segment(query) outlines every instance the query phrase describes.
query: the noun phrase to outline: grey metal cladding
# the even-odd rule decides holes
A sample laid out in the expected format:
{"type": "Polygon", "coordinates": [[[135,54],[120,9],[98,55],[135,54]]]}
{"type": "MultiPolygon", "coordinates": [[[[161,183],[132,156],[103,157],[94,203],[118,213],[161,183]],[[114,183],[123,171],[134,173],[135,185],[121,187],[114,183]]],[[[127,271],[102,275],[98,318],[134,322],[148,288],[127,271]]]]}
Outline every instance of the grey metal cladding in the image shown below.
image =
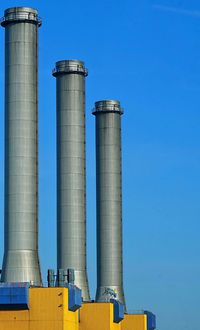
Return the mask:
{"type": "Polygon", "coordinates": [[[3,282],[29,282],[34,285],[42,285],[38,253],[38,78],[37,74],[38,70],[38,26],[42,25],[39,21],[37,12],[35,9],[24,7],[14,7],[6,10],[1,24],[5,29],[5,206],[4,219],[5,223],[4,248],[4,255],[1,280],[3,282]]]}
{"type": "Polygon", "coordinates": [[[111,100],[104,100],[95,103],[95,107],[93,113],[96,117],[96,176],[97,220],[97,285],[96,300],[100,302],[107,301],[112,297],[108,292],[112,292],[121,303],[125,304],[123,285],[122,246],[122,194],[121,161],[121,114],[123,113],[119,101],[111,100]]]}
{"type": "Polygon", "coordinates": [[[75,60],[57,61],[53,74],[56,78],[57,112],[57,267],[66,270],[70,268],[75,270],[75,284],[82,289],[83,301],[90,301],[86,264],[86,185],[85,152],[85,79],[87,72],[82,61],[75,60]]]}

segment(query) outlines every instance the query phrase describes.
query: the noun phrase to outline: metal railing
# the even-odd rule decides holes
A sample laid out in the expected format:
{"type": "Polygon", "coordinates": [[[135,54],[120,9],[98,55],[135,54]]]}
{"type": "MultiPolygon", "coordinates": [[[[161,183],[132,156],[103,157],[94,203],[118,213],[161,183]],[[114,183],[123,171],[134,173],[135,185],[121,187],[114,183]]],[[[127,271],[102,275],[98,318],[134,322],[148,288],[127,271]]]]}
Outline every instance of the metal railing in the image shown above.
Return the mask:
{"type": "Polygon", "coordinates": [[[82,66],[77,64],[78,65],[74,64],[76,65],[69,64],[71,65],[62,64],[64,65],[60,65],[52,70],[52,75],[56,74],[57,73],[67,73],[71,72],[84,73],[84,75],[88,75],[88,70],[82,66]]]}
{"type": "Polygon", "coordinates": [[[115,104],[105,105],[102,104],[102,105],[97,106],[92,109],[92,112],[93,114],[99,112],[117,112],[121,114],[125,113],[124,112],[124,109],[118,105],[115,104]]]}
{"type": "Polygon", "coordinates": [[[2,25],[6,25],[7,22],[18,21],[24,21],[24,22],[28,21],[37,22],[38,25],[40,26],[42,23],[42,18],[37,15],[33,13],[25,12],[23,13],[11,13],[1,18],[0,19],[0,24],[2,25]]]}

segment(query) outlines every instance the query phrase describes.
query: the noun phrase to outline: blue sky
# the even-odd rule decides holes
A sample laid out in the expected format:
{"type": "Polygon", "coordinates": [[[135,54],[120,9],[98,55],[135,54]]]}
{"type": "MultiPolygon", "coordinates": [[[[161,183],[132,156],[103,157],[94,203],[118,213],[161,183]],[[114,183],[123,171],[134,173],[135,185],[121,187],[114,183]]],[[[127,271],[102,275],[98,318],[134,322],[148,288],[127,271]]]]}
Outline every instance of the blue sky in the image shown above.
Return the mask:
{"type": "MultiPolygon", "coordinates": [[[[46,269],[56,267],[56,246],[55,141],[55,79],[50,74],[57,60],[74,58],[84,60],[89,71],[87,79],[87,199],[88,241],[88,271],[92,296],[94,297],[96,283],[95,218],[95,160],[94,117],[90,114],[95,101],[108,98],[119,99],[125,110],[123,117],[123,209],[124,231],[124,284],[127,304],[129,310],[149,309],[157,315],[158,330],[199,330],[200,279],[200,205],[199,201],[200,191],[200,95],[200,3],[196,0],[139,0],[63,1],[30,1],[15,1],[3,0],[0,5],[0,10],[2,17],[4,8],[23,5],[37,7],[43,20],[39,38],[39,82],[40,188],[40,256],[44,280],[46,280],[46,269]]],[[[0,56],[0,238],[0,259],[3,254],[3,168],[4,148],[3,144],[4,94],[4,32],[2,27],[0,34],[1,51],[0,56]]]]}

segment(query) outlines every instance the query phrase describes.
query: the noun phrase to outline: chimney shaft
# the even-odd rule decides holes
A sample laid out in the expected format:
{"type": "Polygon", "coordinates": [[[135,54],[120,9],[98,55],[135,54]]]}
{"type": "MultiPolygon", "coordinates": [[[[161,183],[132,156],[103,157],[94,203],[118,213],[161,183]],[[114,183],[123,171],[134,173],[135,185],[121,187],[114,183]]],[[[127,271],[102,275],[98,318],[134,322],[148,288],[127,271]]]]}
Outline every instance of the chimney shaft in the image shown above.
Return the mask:
{"type": "Polygon", "coordinates": [[[108,100],[95,102],[95,108],[93,113],[96,117],[96,187],[97,209],[97,286],[96,301],[102,302],[110,300],[110,298],[115,298],[125,305],[123,289],[123,277],[122,254],[122,195],[121,172],[121,118],[122,110],[118,101],[108,100]]]}
{"type": "Polygon", "coordinates": [[[83,62],[76,60],[57,61],[53,74],[56,78],[57,94],[57,268],[66,270],[74,268],[75,281],[75,285],[82,289],[83,301],[90,301],[86,265],[86,185],[85,162],[85,78],[87,75],[87,71],[84,66],[83,62]]]}
{"type": "Polygon", "coordinates": [[[14,7],[6,10],[1,24],[5,29],[5,194],[4,255],[1,282],[29,282],[34,285],[41,285],[41,277],[38,253],[38,74],[38,28],[41,24],[38,15],[37,10],[31,8],[21,7],[14,7]]]}

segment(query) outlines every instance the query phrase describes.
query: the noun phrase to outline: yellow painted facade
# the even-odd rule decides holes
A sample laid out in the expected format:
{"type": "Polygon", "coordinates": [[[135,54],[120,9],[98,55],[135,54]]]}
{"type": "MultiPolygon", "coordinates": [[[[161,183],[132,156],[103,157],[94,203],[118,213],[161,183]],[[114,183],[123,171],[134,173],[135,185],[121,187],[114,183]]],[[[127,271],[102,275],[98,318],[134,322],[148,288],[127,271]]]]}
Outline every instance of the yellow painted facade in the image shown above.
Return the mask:
{"type": "Polygon", "coordinates": [[[81,309],[80,310],[80,317],[79,330],[121,330],[121,323],[115,323],[113,322],[114,312],[114,305],[111,303],[84,303],[81,309]]]}
{"type": "Polygon", "coordinates": [[[78,311],[72,312],[68,310],[68,288],[29,288],[29,310],[23,311],[0,311],[0,330],[79,330],[78,311]]]}
{"type": "Polygon", "coordinates": [[[147,330],[147,315],[139,314],[136,315],[132,314],[124,316],[124,320],[119,323],[113,323],[114,311],[114,305],[111,303],[84,303],[79,311],[73,312],[68,310],[68,288],[29,288],[29,310],[19,311],[0,311],[0,330],[147,330]]]}
{"type": "Polygon", "coordinates": [[[124,319],[121,323],[121,329],[124,330],[147,330],[147,315],[143,314],[126,314],[124,315],[124,319]]]}

